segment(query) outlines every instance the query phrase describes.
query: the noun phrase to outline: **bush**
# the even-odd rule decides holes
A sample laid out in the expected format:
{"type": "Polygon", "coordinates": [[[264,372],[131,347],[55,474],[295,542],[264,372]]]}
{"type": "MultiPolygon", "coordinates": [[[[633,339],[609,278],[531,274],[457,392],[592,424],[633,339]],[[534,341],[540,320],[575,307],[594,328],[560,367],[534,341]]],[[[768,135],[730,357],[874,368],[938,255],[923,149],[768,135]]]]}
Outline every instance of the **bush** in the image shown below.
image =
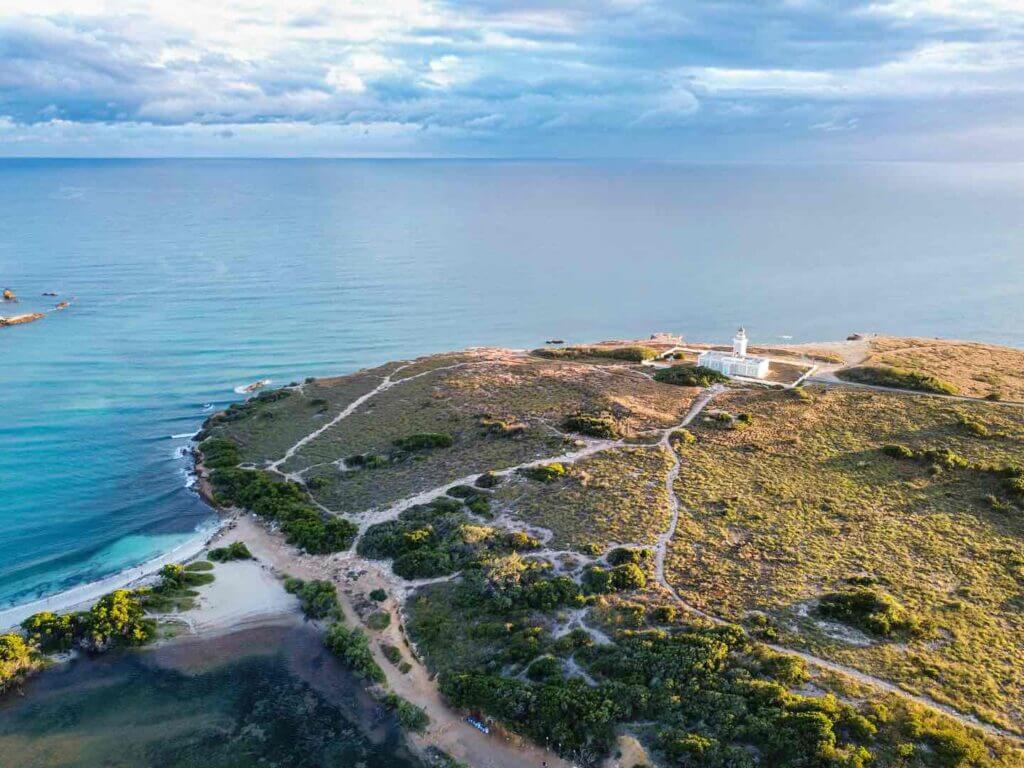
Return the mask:
{"type": "Polygon", "coordinates": [[[31,616],[21,623],[21,627],[27,632],[30,642],[39,647],[44,653],[63,652],[68,651],[74,646],[79,630],[79,623],[76,616],[72,614],[55,614],[51,612],[41,612],[31,616]]]}
{"type": "Polygon", "coordinates": [[[0,635],[0,693],[4,692],[18,684],[26,675],[33,671],[37,664],[31,647],[19,634],[9,633],[0,635]]]}
{"type": "Polygon", "coordinates": [[[236,444],[229,439],[217,437],[211,437],[200,443],[198,448],[202,456],[202,464],[209,469],[236,467],[241,461],[241,455],[236,444]]]}
{"type": "Polygon", "coordinates": [[[878,588],[870,587],[859,587],[826,595],[821,600],[817,608],[817,613],[822,616],[844,622],[871,634],[886,638],[920,634],[922,629],[919,620],[900,604],[888,593],[878,588]]]}
{"type": "Polygon", "coordinates": [[[608,570],[599,566],[591,566],[584,571],[582,579],[582,584],[585,591],[590,594],[603,594],[613,591],[611,572],[608,570]]]}
{"type": "Polygon", "coordinates": [[[647,563],[651,558],[652,554],[651,550],[644,548],[628,548],[620,547],[612,550],[607,556],[607,560],[610,565],[615,566],[631,563],[640,564],[647,563]]]}
{"type": "Polygon", "coordinates": [[[402,661],[402,657],[401,650],[396,646],[382,642],[381,647],[382,652],[387,660],[392,664],[398,666],[402,661]]]}
{"type": "Polygon", "coordinates": [[[325,580],[304,581],[297,578],[287,577],[284,584],[286,591],[297,596],[300,602],[301,609],[306,616],[312,619],[320,619],[338,615],[339,611],[339,606],[336,589],[333,583],[325,580]]]}
{"type": "Polygon", "coordinates": [[[332,623],[327,631],[324,640],[326,647],[358,674],[374,683],[384,683],[386,678],[382,670],[373,658],[368,639],[364,633],[357,629],[350,629],[340,623],[332,623]]]}
{"type": "Polygon", "coordinates": [[[394,440],[393,445],[401,450],[410,452],[438,448],[450,447],[454,441],[450,435],[442,433],[419,433],[394,440]]]}
{"type": "Polygon", "coordinates": [[[654,380],[663,383],[680,386],[699,387],[706,387],[716,383],[723,383],[728,381],[728,377],[719,372],[704,366],[676,365],[668,368],[660,369],[654,374],[654,380]]]}
{"type": "Polygon", "coordinates": [[[323,554],[346,550],[352,545],[359,527],[345,519],[325,515],[311,505],[306,490],[295,482],[276,480],[264,471],[229,468],[215,470],[211,475],[217,503],[223,506],[240,506],[262,517],[278,521],[289,543],[312,554],[323,554]]]}
{"type": "Polygon", "coordinates": [[[551,482],[565,475],[567,471],[564,465],[558,462],[554,462],[549,464],[532,467],[527,467],[519,470],[522,474],[530,479],[541,482],[551,482]]]}
{"type": "Polygon", "coordinates": [[[696,443],[697,439],[695,435],[687,429],[681,428],[672,432],[671,436],[671,440],[685,445],[691,445],[696,443]]]}
{"type": "Polygon", "coordinates": [[[557,359],[602,358],[619,360],[638,363],[653,359],[658,355],[657,350],[644,346],[612,347],[574,346],[570,347],[549,349],[545,348],[533,350],[532,354],[541,357],[557,359]]]}
{"type": "Polygon", "coordinates": [[[234,542],[226,547],[221,547],[210,550],[207,557],[216,562],[224,562],[236,560],[243,560],[252,559],[252,555],[244,542],[234,542]]]}
{"type": "Polygon", "coordinates": [[[954,385],[931,375],[890,366],[860,366],[840,370],[836,374],[839,378],[851,382],[893,388],[912,390],[947,395],[954,395],[959,392],[954,385]]]}
{"type": "Polygon", "coordinates": [[[627,563],[614,567],[611,572],[611,583],[613,588],[617,590],[628,590],[641,589],[646,586],[647,581],[647,577],[643,570],[635,563],[627,563]]]}
{"type": "Polygon", "coordinates": [[[81,618],[81,636],[80,643],[89,650],[102,651],[118,646],[139,646],[149,642],[155,635],[156,627],[155,622],[144,617],[144,611],[138,595],[128,590],[121,589],[104,596],[86,613],[81,618]]]}
{"type": "Polygon", "coordinates": [[[483,517],[490,515],[490,504],[489,499],[485,496],[479,494],[467,500],[466,501],[466,506],[473,513],[483,517]]]}
{"type": "Polygon", "coordinates": [[[654,622],[660,624],[670,624],[676,621],[679,614],[676,606],[667,604],[658,606],[650,613],[651,617],[654,622]]]}
{"type": "Polygon", "coordinates": [[[418,733],[423,732],[429,724],[430,720],[426,712],[421,708],[414,705],[392,692],[388,692],[383,699],[384,705],[396,713],[398,719],[403,728],[418,733]]]}
{"type": "Polygon", "coordinates": [[[550,656],[544,656],[531,663],[526,672],[527,677],[534,681],[543,682],[562,678],[562,664],[558,659],[550,656]]]}
{"type": "Polygon", "coordinates": [[[378,588],[373,590],[369,593],[369,597],[373,600],[377,602],[382,602],[387,599],[387,593],[384,589],[378,588]]]}
{"type": "Polygon", "coordinates": [[[366,620],[366,624],[369,629],[376,631],[381,631],[391,624],[391,616],[389,612],[381,610],[373,612],[366,620]]]}
{"type": "Polygon", "coordinates": [[[893,444],[883,446],[880,450],[886,455],[893,458],[902,459],[911,459],[915,457],[914,451],[903,445],[893,444]]]}
{"type": "Polygon", "coordinates": [[[616,421],[608,414],[595,415],[582,413],[578,413],[563,419],[562,428],[567,431],[586,435],[597,438],[610,439],[618,437],[620,433],[616,421]]]}
{"type": "Polygon", "coordinates": [[[488,471],[479,476],[474,483],[478,488],[489,489],[499,486],[503,480],[503,477],[493,472],[488,471]]]}
{"type": "Polygon", "coordinates": [[[472,486],[466,485],[457,485],[448,489],[445,493],[449,496],[465,500],[479,495],[479,491],[472,486]]]}

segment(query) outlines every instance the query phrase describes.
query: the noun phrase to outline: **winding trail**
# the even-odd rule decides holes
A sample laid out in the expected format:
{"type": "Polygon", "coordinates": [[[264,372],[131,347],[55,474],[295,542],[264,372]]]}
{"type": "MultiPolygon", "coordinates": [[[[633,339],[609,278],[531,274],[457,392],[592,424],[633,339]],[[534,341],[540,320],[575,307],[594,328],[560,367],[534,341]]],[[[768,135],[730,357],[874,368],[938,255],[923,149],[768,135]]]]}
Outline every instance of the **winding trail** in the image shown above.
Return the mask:
{"type": "MultiPolygon", "coordinates": [[[[873,676],[846,665],[821,658],[800,650],[760,641],[765,646],[777,652],[795,656],[814,667],[843,675],[857,682],[901,697],[924,707],[941,713],[969,727],[977,728],[991,735],[1008,739],[1020,743],[1024,743],[1024,737],[1019,733],[998,727],[923,695],[910,693],[894,683],[873,676]]],[[[728,625],[733,623],[704,611],[684,600],[666,579],[664,565],[668,545],[675,535],[680,513],[680,505],[674,486],[681,468],[681,460],[671,441],[671,430],[666,432],[659,444],[667,448],[673,457],[673,465],[666,477],[666,486],[672,511],[669,527],[658,539],[655,551],[655,576],[660,586],[685,610],[716,625],[728,625]]],[[[681,426],[688,425],[723,387],[716,385],[707,391],[696,401],[681,426]]]]}
{"type": "MultiPolygon", "coordinates": [[[[703,392],[693,403],[680,424],[662,430],[658,442],[647,446],[630,444],[622,440],[590,440],[580,449],[555,456],[528,461],[496,471],[497,475],[506,476],[521,469],[555,462],[571,463],[603,451],[623,447],[665,447],[674,460],[664,482],[672,512],[667,530],[658,536],[655,548],[655,577],[660,586],[686,611],[717,625],[724,625],[733,623],[700,609],[684,600],[665,578],[665,561],[668,545],[675,535],[681,510],[675,487],[681,468],[681,460],[671,441],[672,432],[689,425],[725,387],[717,383],[703,392]]],[[[763,643],[774,651],[798,657],[811,666],[843,675],[859,683],[890,693],[947,716],[966,726],[977,728],[991,735],[1024,744],[1024,738],[1021,734],[985,722],[926,696],[910,693],[891,682],[868,674],[851,667],[784,646],[763,643]]],[[[267,468],[295,480],[279,468],[304,446],[349,416],[370,399],[398,384],[441,371],[490,362],[485,360],[459,363],[436,368],[399,379],[392,377],[415,363],[406,363],[387,374],[375,388],[353,401],[333,419],[299,440],[267,468]]],[[[359,516],[359,532],[349,554],[354,557],[358,541],[370,526],[397,518],[400,513],[415,505],[426,503],[442,495],[454,486],[472,483],[480,473],[474,473],[401,500],[383,509],[371,510],[359,516]]],[[[402,581],[402,597],[407,596],[419,583],[402,581]]],[[[810,377],[817,383],[846,386],[851,383],[810,377]]],[[[317,504],[324,511],[334,515],[339,513],[317,504]]],[[[892,391],[907,394],[900,390],[892,391]]]]}

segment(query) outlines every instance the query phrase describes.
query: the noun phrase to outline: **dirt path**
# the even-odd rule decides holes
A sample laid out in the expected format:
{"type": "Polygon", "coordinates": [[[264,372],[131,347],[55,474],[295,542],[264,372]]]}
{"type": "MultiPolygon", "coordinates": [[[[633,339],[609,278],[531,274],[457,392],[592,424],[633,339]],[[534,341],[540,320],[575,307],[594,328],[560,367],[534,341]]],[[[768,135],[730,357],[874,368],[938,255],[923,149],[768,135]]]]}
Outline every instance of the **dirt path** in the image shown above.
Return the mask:
{"type": "MultiPolygon", "coordinates": [[[[966,726],[977,728],[989,734],[1024,743],[1024,738],[1019,734],[987,723],[928,697],[907,692],[894,683],[875,677],[851,667],[784,646],[763,643],[768,647],[777,652],[799,657],[811,666],[837,673],[874,688],[897,695],[905,699],[948,716],[966,726]]],[[[666,478],[672,515],[668,529],[659,537],[655,552],[655,571],[656,579],[662,588],[687,611],[717,625],[723,625],[732,623],[702,610],[684,600],[665,578],[664,563],[668,544],[675,535],[680,513],[680,505],[674,488],[681,466],[681,461],[670,440],[670,432],[660,441],[670,452],[673,458],[673,465],[666,478]]],[[[695,402],[682,426],[688,425],[715,395],[709,391],[695,402]]]]}
{"type": "Polygon", "coordinates": [[[349,552],[326,557],[299,554],[279,536],[271,533],[249,514],[239,516],[218,538],[217,545],[243,540],[257,559],[281,574],[285,573],[305,579],[327,579],[335,584],[346,623],[350,626],[358,626],[370,637],[373,656],[386,675],[387,688],[425,710],[431,722],[424,734],[410,734],[411,742],[421,750],[432,745],[475,768],[522,768],[526,766],[540,766],[545,762],[552,768],[571,768],[571,764],[549,751],[517,737],[501,735],[494,732],[487,736],[469,725],[463,716],[453,710],[443,701],[429,672],[413,653],[405,638],[399,600],[390,598],[380,606],[391,614],[391,623],[382,631],[373,631],[364,626],[356,606],[369,602],[369,592],[380,587],[394,594],[398,579],[389,573],[388,565],[367,561],[349,552]],[[382,642],[397,647],[411,668],[404,674],[383,655],[382,642]]]}
{"type": "MultiPolygon", "coordinates": [[[[400,635],[401,607],[398,602],[391,606],[392,625],[379,634],[366,630],[374,640],[373,653],[387,676],[390,688],[426,710],[433,721],[427,735],[413,739],[423,746],[432,743],[477,768],[501,768],[542,763],[567,768],[569,764],[545,750],[517,739],[505,741],[478,732],[442,702],[426,668],[415,658],[400,635]],[[403,656],[413,667],[405,676],[385,659],[379,645],[382,638],[402,649],[403,656]]],[[[343,600],[347,620],[362,626],[351,603],[352,586],[343,576],[345,567],[369,574],[362,586],[373,583],[388,589],[389,593],[403,600],[413,585],[380,570],[388,568],[359,558],[353,551],[327,558],[302,557],[246,517],[247,537],[258,531],[262,533],[261,553],[280,562],[274,566],[304,578],[330,578],[348,599],[343,600]]],[[[718,625],[729,623],[686,602],[667,581],[665,571],[666,550],[677,529],[681,509],[674,487],[682,463],[670,440],[673,432],[690,424],[724,387],[717,385],[699,395],[680,424],[663,430],[657,445],[667,448],[674,461],[665,479],[672,512],[668,528],[658,538],[655,550],[655,571],[657,583],[687,611],[718,625]]],[[[775,651],[797,656],[814,667],[842,674],[858,682],[899,696],[990,734],[1021,742],[1021,736],[960,712],[928,697],[909,693],[893,683],[792,648],[766,644],[775,651]]],[[[360,405],[397,384],[440,371],[470,364],[464,363],[438,368],[397,380],[391,378],[412,363],[394,369],[371,391],[353,401],[336,417],[296,443],[268,468],[276,470],[306,444],[353,413],[360,405]]],[[[413,505],[429,502],[456,485],[472,483],[478,472],[396,502],[386,508],[361,515],[359,537],[373,524],[393,519],[413,505]]],[[[523,468],[555,462],[571,463],[605,450],[627,446],[623,440],[591,440],[581,449],[556,456],[529,461],[495,472],[504,476],[523,468]]],[[[820,374],[810,380],[833,385],[850,385],[838,380],[819,380],[820,374]]]]}

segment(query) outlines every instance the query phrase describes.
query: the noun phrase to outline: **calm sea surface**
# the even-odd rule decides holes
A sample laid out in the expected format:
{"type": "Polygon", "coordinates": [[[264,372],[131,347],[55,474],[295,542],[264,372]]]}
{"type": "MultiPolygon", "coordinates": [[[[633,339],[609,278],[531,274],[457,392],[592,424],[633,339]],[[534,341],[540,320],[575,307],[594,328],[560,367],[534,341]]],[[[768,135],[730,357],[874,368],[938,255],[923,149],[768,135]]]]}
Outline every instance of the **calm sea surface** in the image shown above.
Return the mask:
{"type": "Polygon", "coordinates": [[[0,329],[0,606],[54,593],[144,561],[178,544],[210,520],[209,512],[185,487],[184,445],[208,412],[238,398],[232,388],[263,377],[280,384],[305,376],[348,371],[392,359],[471,345],[537,345],[550,336],[582,341],[674,330],[692,338],[725,340],[743,322],[756,342],[837,338],[857,330],[974,338],[1024,347],[1024,166],[696,167],[620,164],[340,161],[0,161],[0,283],[20,293],[21,305],[0,307],[1,315],[54,305],[43,290],[74,298],[73,307],[32,325],[0,329]]]}

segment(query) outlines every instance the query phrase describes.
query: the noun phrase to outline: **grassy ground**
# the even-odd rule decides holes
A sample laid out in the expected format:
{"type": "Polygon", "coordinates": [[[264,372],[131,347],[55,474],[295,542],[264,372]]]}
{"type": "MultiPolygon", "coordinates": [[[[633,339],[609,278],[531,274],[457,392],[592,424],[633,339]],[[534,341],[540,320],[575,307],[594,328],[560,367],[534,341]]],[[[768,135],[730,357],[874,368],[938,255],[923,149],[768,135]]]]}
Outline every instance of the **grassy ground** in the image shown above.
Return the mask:
{"type": "Polygon", "coordinates": [[[496,501],[517,517],[532,525],[543,527],[553,531],[550,548],[604,551],[616,543],[653,543],[668,524],[670,512],[664,480],[671,464],[666,450],[656,448],[627,448],[605,451],[571,465],[563,478],[550,483],[540,483],[521,476],[507,482],[498,491],[496,501]]]}
{"type": "Polygon", "coordinates": [[[271,402],[263,403],[258,399],[250,399],[240,411],[240,416],[230,421],[223,420],[209,428],[210,435],[232,439],[239,447],[243,461],[259,465],[281,458],[291,445],[333,418],[352,401],[374,388],[395,365],[389,365],[362,371],[347,376],[319,379],[292,390],[290,395],[271,402]]]}
{"type": "Polygon", "coordinates": [[[566,451],[571,446],[552,428],[579,411],[610,414],[621,433],[628,436],[677,422],[692,402],[693,390],[661,386],[627,365],[607,367],[506,355],[497,360],[493,352],[483,351],[475,354],[418,361],[414,372],[424,374],[381,393],[344,420],[307,444],[283,467],[288,471],[306,470],[305,478],[317,500],[332,509],[354,512],[386,504],[473,473],[503,468],[566,451]],[[392,448],[396,439],[422,433],[441,433],[453,437],[452,446],[397,456],[392,448]],[[389,458],[375,467],[345,472],[335,462],[356,455],[371,455],[389,458]]]}
{"type": "Polygon", "coordinates": [[[1006,400],[1024,401],[1024,350],[985,344],[918,338],[882,337],[871,338],[869,355],[862,365],[887,365],[930,375],[953,384],[961,395],[976,397],[997,395],[1006,400]]]}
{"type": "Polygon", "coordinates": [[[1024,461],[1024,413],[997,406],[955,403],[924,397],[813,389],[806,400],[791,392],[732,392],[717,404],[732,413],[750,413],[750,422],[729,430],[710,420],[692,426],[698,442],[680,447],[683,463],[676,489],[685,510],[667,559],[667,575],[687,600],[726,618],[741,620],[751,611],[765,611],[784,642],[857,667],[995,722],[1024,726],[1024,614],[1024,513],[1006,499],[1000,479],[966,469],[933,470],[925,463],[889,458],[877,448],[895,442],[915,449],[948,448],[971,460],[1002,464],[1024,461]],[[846,578],[870,576],[931,628],[924,636],[901,643],[880,641],[814,620],[814,602],[824,594],[847,586],[846,578]],[[990,436],[981,438],[969,423],[982,424],[990,436]]]}

